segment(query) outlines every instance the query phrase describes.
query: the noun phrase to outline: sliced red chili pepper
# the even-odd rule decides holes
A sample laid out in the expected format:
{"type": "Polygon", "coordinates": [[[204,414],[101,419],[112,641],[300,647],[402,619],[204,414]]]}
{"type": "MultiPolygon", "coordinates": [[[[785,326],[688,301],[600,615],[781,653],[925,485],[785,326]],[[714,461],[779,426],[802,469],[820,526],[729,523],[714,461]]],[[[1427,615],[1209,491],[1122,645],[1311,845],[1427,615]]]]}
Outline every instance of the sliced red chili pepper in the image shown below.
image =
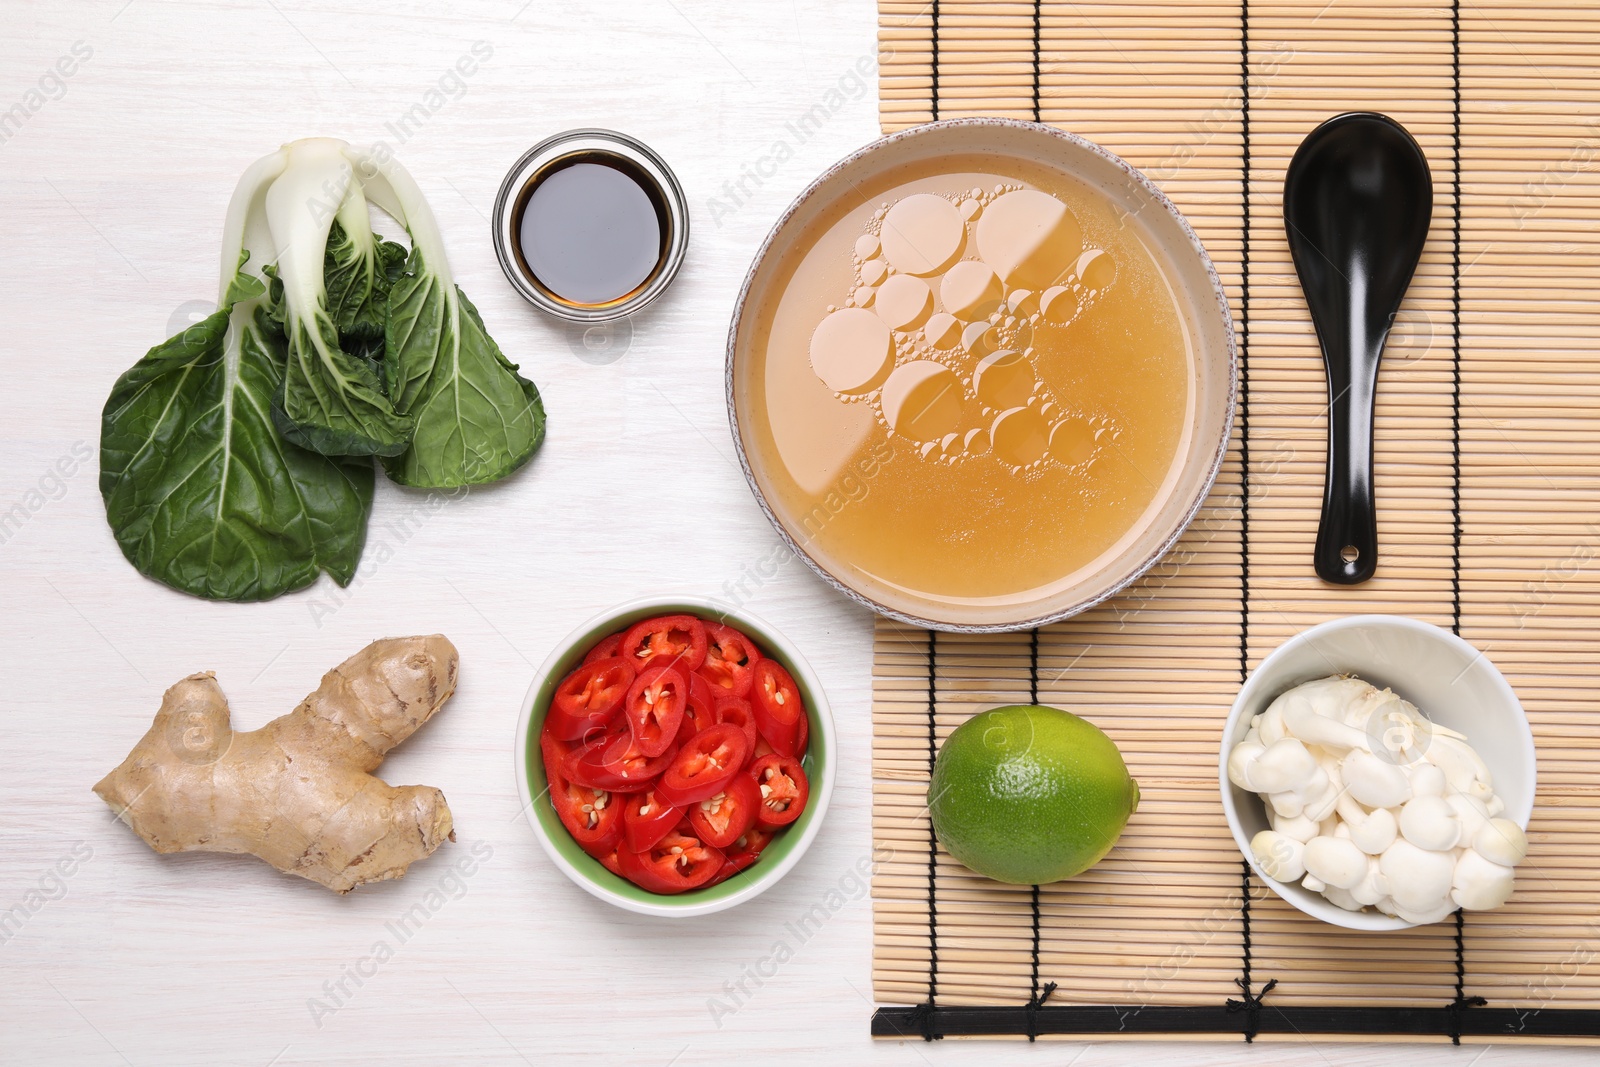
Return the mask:
{"type": "Polygon", "coordinates": [[[692,738],[701,728],[699,720],[692,709],[687,707],[680,723],[679,730],[674,740],[674,747],[680,746],[692,738]]]}
{"type": "Polygon", "coordinates": [[[553,808],[565,827],[569,822],[563,813],[564,795],[572,782],[565,770],[565,763],[569,756],[581,746],[577,744],[556,739],[546,730],[541,730],[539,739],[541,759],[547,782],[546,792],[553,808]]]}
{"type": "Polygon", "coordinates": [[[794,680],[782,666],[769,659],[763,659],[755,667],[752,700],[758,731],[778,754],[788,756],[795,755],[800,719],[807,714],[794,680]]]}
{"type": "Polygon", "coordinates": [[[618,655],[625,631],[619,631],[604,638],[587,653],[582,662],[586,664],[596,660],[610,658],[618,655]]]}
{"type": "Polygon", "coordinates": [[[622,790],[636,792],[649,787],[672,760],[677,750],[675,746],[658,755],[648,756],[639,750],[636,740],[627,734],[622,734],[609,744],[600,757],[603,772],[632,787],[622,790]]]}
{"type": "Polygon", "coordinates": [[[550,797],[552,805],[567,830],[584,851],[598,858],[615,850],[623,834],[622,798],[615,796],[608,791],[592,789],[559,775],[550,781],[550,797]]]}
{"type": "Polygon", "coordinates": [[[595,727],[604,727],[621,708],[635,677],[633,666],[620,656],[586,662],[573,671],[557,686],[545,721],[547,729],[559,740],[578,740],[595,727]]]}
{"type": "Polygon", "coordinates": [[[653,778],[620,775],[608,768],[608,757],[617,744],[627,745],[631,736],[624,730],[620,732],[596,732],[571,747],[562,760],[561,773],[565,778],[590,788],[622,793],[639,792],[649,787],[653,778]]]}
{"type": "Polygon", "coordinates": [[[595,857],[608,871],[619,876],[623,876],[620,865],[619,852],[620,848],[613,848],[609,853],[595,857]]]}
{"type": "Polygon", "coordinates": [[[760,739],[756,724],[753,710],[749,701],[741,698],[727,698],[718,701],[716,706],[715,721],[719,723],[730,723],[737,726],[745,733],[752,755],[756,752],[760,739]]]}
{"type": "Polygon", "coordinates": [[[628,727],[640,753],[646,756],[656,756],[668,750],[675,743],[688,700],[688,683],[683,672],[668,664],[664,663],[646,667],[634,680],[627,694],[624,708],[628,727]]]}
{"type": "Polygon", "coordinates": [[[756,828],[752,828],[734,842],[732,852],[749,852],[755,854],[761,853],[774,838],[775,833],[756,828]]]}
{"type": "Polygon", "coordinates": [[[707,645],[707,632],[704,624],[693,616],[684,614],[657,617],[645,620],[628,629],[623,636],[620,653],[638,668],[645,666],[654,657],[666,655],[682,662],[678,664],[686,673],[696,670],[705,662],[707,645]]]}
{"type": "Polygon", "coordinates": [[[688,816],[697,836],[703,841],[718,848],[726,849],[753,827],[761,805],[761,796],[754,780],[750,776],[736,774],[721,791],[688,807],[688,816]]]}
{"type": "Polygon", "coordinates": [[[746,697],[752,688],[754,668],[762,658],[760,651],[746,635],[727,625],[713,624],[707,627],[707,653],[705,661],[698,671],[716,687],[718,694],[725,697],[746,697]]]}
{"type": "Polygon", "coordinates": [[[725,852],[723,864],[707,886],[719,884],[741,871],[756,863],[759,858],[759,853],[744,851],[725,852]]]}
{"type": "Polygon", "coordinates": [[[574,781],[565,773],[564,766],[566,759],[581,746],[556,739],[546,731],[541,731],[540,740],[541,755],[548,785],[547,791],[553,808],[574,839],[590,854],[597,855],[614,847],[620,836],[620,808],[608,794],[574,781]],[[613,820],[618,831],[616,838],[612,836],[613,820]],[[589,811],[582,810],[585,804],[589,805],[589,811]]]}
{"type": "Polygon", "coordinates": [[[655,789],[660,799],[675,806],[686,806],[720,792],[745,764],[749,749],[743,730],[731,724],[724,723],[714,725],[698,733],[680,748],[675,757],[662,773],[655,789]]]}
{"type": "Polygon", "coordinates": [[[691,836],[673,830],[648,850],[632,851],[625,849],[619,851],[618,858],[623,876],[648,891],[664,894],[676,894],[705,885],[720,871],[724,859],[723,852],[691,836]]]}
{"type": "Polygon", "coordinates": [[[577,746],[571,743],[558,740],[547,731],[542,729],[539,738],[542,762],[547,780],[553,788],[558,777],[565,777],[563,766],[565,758],[577,746]]]}
{"type": "Polygon", "coordinates": [[[574,747],[565,758],[560,769],[561,777],[595,789],[604,789],[611,792],[629,792],[628,783],[606,773],[600,764],[601,746],[584,744],[574,747]]]}
{"type": "Polygon", "coordinates": [[[698,674],[691,673],[687,676],[688,684],[688,698],[683,718],[676,741],[680,745],[688,740],[701,730],[716,723],[714,691],[708,682],[698,674]]]}
{"type": "Polygon", "coordinates": [[[631,795],[624,800],[624,844],[630,851],[641,852],[653,846],[678,825],[683,814],[681,810],[662,803],[656,796],[653,789],[640,794],[631,795]]]}
{"type": "Polygon", "coordinates": [[[756,822],[757,828],[770,831],[793,823],[803,811],[809,797],[809,784],[800,762],[792,757],[773,754],[758,759],[751,766],[749,774],[760,790],[762,800],[756,822]]]}
{"type": "Polygon", "coordinates": [[[809,713],[804,711],[799,718],[795,745],[795,758],[798,759],[804,756],[808,748],[809,742],[809,713]]]}

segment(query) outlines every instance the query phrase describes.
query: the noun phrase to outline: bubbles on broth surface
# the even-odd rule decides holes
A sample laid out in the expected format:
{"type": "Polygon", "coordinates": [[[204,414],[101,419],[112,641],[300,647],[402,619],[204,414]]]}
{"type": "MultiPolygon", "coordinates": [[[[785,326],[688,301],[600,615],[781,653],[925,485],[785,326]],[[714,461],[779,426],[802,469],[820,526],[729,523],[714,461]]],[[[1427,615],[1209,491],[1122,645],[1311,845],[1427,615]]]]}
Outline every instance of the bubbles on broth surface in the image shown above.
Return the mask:
{"type": "Polygon", "coordinates": [[[1016,184],[999,184],[991,191],[974,188],[947,196],[919,192],[880,206],[853,245],[853,287],[815,326],[809,349],[812,369],[842,403],[870,403],[884,431],[915,443],[923,461],[949,463],[988,462],[1016,472],[1052,463],[1087,470],[1121,430],[1104,415],[1075,409],[1072,397],[1058,395],[1040,373],[1035,350],[1091,311],[1117,278],[1116,262],[1106,250],[1084,246],[1079,220],[1058,197],[1016,184]]]}

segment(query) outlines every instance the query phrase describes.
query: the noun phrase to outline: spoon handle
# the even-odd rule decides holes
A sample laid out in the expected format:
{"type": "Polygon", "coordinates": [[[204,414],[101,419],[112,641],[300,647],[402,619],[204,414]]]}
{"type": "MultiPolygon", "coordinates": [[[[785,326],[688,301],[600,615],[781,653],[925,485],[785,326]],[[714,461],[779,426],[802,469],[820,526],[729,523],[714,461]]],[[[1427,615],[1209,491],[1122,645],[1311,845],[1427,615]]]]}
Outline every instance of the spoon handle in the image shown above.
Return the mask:
{"type": "Polygon", "coordinates": [[[1330,583],[1353,585],[1369,580],[1377,568],[1378,544],[1373,473],[1373,433],[1377,356],[1382,340],[1365,359],[1326,360],[1330,394],[1328,444],[1324,498],[1313,560],[1317,575],[1330,583]]]}

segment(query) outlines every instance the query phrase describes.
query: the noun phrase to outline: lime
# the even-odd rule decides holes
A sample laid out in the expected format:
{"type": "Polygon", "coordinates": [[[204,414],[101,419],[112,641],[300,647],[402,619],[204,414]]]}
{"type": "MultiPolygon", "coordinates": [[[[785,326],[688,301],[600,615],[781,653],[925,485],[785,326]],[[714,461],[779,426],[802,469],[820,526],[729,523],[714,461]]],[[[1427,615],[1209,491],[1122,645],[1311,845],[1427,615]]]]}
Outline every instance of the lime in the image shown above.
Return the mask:
{"type": "Polygon", "coordinates": [[[1092,723],[1061,709],[1035,705],[1017,705],[993,709],[974,716],[948,736],[937,756],[929,790],[929,806],[936,837],[956,859],[979,874],[1014,885],[1047,883],[1077,875],[1102,859],[1116,842],[1139,800],[1139,790],[1114,742],[1092,723]]]}

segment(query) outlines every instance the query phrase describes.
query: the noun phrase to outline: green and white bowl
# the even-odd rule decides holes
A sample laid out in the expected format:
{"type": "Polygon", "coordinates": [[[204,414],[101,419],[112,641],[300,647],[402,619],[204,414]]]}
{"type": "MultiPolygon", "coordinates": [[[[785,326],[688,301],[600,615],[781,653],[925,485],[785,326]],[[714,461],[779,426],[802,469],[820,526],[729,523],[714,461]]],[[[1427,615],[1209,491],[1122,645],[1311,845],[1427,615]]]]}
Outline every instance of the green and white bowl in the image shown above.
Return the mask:
{"type": "Polygon", "coordinates": [[[598,898],[637,913],[673,917],[699,916],[727,909],[759,895],[795,866],[817,835],[830,799],[835,777],[836,735],[831,713],[820,682],[798,650],[770,623],[740,608],[707,598],[679,596],[638,599],[593,617],[568,636],[541,666],[522,704],[514,753],[516,776],[524,810],[547,855],[576,885],[598,898]],[[654,615],[684,613],[723,621],[745,633],[794,677],[810,715],[810,741],[803,765],[811,787],[806,811],[767,846],[757,863],[717,885],[676,895],[653,894],[614,874],[580,848],[562,824],[547,796],[548,784],[540,753],[539,734],[556,686],[603,637],[654,615]]]}

